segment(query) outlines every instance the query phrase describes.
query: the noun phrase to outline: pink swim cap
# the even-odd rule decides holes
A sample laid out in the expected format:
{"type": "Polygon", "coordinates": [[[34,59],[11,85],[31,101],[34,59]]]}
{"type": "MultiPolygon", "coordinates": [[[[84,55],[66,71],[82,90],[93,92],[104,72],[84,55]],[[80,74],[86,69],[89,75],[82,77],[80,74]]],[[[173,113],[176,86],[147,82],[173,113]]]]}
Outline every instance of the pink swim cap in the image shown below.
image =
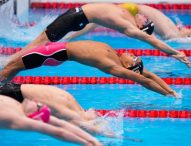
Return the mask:
{"type": "Polygon", "coordinates": [[[50,119],[51,111],[49,107],[47,106],[43,106],[40,110],[28,115],[28,117],[32,119],[39,120],[45,123],[48,123],[50,119]]]}

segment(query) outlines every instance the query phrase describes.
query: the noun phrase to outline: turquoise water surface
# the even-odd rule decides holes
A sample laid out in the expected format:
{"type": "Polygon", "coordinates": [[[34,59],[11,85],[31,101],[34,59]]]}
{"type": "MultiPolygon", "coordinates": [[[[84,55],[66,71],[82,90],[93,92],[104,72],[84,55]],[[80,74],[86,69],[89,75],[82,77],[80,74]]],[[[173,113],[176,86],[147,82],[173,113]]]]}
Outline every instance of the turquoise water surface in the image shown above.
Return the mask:
{"type": "MultiPolygon", "coordinates": [[[[183,99],[177,100],[160,95],[146,89],[138,85],[121,85],[117,84],[111,85],[58,85],[59,88],[66,90],[75,96],[78,102],[86,109],[90,108],[101,109],[149,109],[147,110],[155,109],[178,110],[191,110],[191,85],[186,85],[172,86],[177,92],[183,94],[183,99]]],[[[108,138],[98,137],[106,146],[152,146],[187,146],[191,145],[189,140],[191,136],[191,121],[187,119],[148,119],[112,118],[107,120],[113,125],[114,131],[120,131],[125,136],[141,139],[143,142],[134,142],[125,139],[121,140],[112,139],[108,138]]],[[[0,37],[0,45],[7,47],[23,47],[31,41],[44,29],[48,23],[64,10],[55,10],[51,11],[43,10],[30,10],[30,20],[35,22],[36,26],[29,28],[19,28],[14,26],[7,26],[2,29],[0,37]]],[[[50,146],[54,145],[61,146],[72,146],[73,144],[62,142],[48,136],[31,132],[22,132],[7,130],[0,130],[0,146],[50,146]]],[[[95,76],[99,77],[104,76],[111,76],[94,68],[82,65],[75,62],[65,62],[64,64],[54,67],[45,67],[45,66],[30,70],[20,72],[18,75],[47,76],[95,76]]],[[[190,77],[191,69],[189,69],[183,64],[172,58],[162,57],[154,57],[150,56],[148,57],[142,57],[145,66],[149,71],[153,72],[162,77],[190,77]]],[[[84,40],[89,39],[104,42],[110,45],[114,48],[140,48],[144,49],[153,47],[140,41],[123,36],[118,33],[110,34],[97,33],[93,34],[91,33],[74,40],[84,40]]],[[[191,11],[166,11],[165,13],[175,21],[178,17],[185,25],[191,25],[191,11]]],[[[191,42],[183,43],[175,41],[166,41],[168,44],[177,49],[191,49],[191,42]]]]}

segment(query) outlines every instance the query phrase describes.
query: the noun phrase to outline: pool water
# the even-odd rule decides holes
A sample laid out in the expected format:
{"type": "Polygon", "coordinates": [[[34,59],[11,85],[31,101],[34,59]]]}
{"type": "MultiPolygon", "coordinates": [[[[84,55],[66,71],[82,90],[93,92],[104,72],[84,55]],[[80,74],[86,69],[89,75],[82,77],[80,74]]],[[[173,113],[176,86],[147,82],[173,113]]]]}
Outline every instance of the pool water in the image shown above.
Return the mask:
{"type": "MultiPolygon", "coordinates": [[[[149,110],[153,109],[180,110],[191,110],[191,91],[191,85],[180,85],[178,86],[172,85],[172,88],[183,95],[183,99],[177,100],[160,95],[146,89],[138,85],[125,85],[117,84],[109,85],[105,84],[103,85],[58,85],[59,88],[66,90],[75,96],[78,102],[86,109],[90,108],[101,109],[109,109],[113,110],[118,109],[145,109],[149,110]]],[[[125,139],[121,140],[101,137],[97,137],[107,146],[138,146],[142,145],[149,146],[153,145],[158,146],[180,146],[178,145],[186,146],[190,145],[191,127],[191,121],[187,119],[152,119],[126,118],[119,117],[117,118],[106,118],[112,124],[114,131],[123,133],[124,136],[140,139],[143,141],[141,142],[135,142],[125,139]]],[[[2,29],[0,37],[0,46],[23,47],[35,38],[58,14],[65,10],[30,10],[30,21],[37,24],[31,28],[19,28],[15,26],[6,26],[5,31],[2,29]],[[10,34],[5,32],[9,30],[10,34]]],[[[22,132],[10,130],[0,130],[0,146],[50,146],[54,145],[61,146],[73,146],[74,144],[65,143],[45,135],[32,132],[22,132]]],[[[48,76],[98,76],[96,77],[111,76],[94,68],[82,65],[75,62],[67,62],[63,64],[55,67],[45,67],[45,66],[30,70],[21,72],[17,75],[48,76]]],[[[172,58],[162,57],[150,57],[142,57],[145,66],[149,71],[153,72],[162,77],[190,77],[191,69],[189,69],[183,64],[172,58]]],[[[104,42],[110,45],[114,48],[140,48],[144,49],[153,48],[149,45],[140,41],[126,37],[118,33],[114,33],[111,35],[108,33],[90,33],[73,40],[85,40],[89,39],[104,42]]],[[[187,25],[191,25],[190,16],[191,18],[191,11],[165,11],[166,14],[175,21],[178,19],[187,25]]],[[[177,49],[191,49],[191,42],[184,43],[180,43],[176,41],[165,41],[171,46],[177,49]]]]}
{"type": "MultiPolygon", "coordinates": [[[[128,140],[122,140],[100,137],[98,137],[101,142],[106,146],[128,146],[126,145],[135,146],[142,146],[144,145],[149,146],[153,146],[153,144],[156,146],[174,146],[176,145],[189,146],[190,144],[191,128],[187,128],[190,127],[191,120],[184,120],[162,119],[152,120],[150,119],[124,119],[123,122],[123,126],[124,136],[131,137],[137,139],[142,140],[142,142],[135,142],[128,140]]],[[[52,145],[61,146],[76,146],[75,144],[71,144],[64,142],[56,140],[48,136],[37,133],[31,132],[17,132],[9,130],[1,130],[0,139],[1,143],[0,144],[2,146],[14,146],[12,145],[20,146],[54,146],[52,145]]]]}

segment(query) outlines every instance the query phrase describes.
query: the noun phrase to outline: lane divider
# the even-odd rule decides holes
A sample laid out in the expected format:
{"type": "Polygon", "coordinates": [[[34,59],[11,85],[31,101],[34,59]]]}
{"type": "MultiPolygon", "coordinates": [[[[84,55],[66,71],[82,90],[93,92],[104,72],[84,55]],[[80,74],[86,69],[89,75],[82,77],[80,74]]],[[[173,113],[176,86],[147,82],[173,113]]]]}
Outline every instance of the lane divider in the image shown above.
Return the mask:
{"type": "MultiPolygon", "coordinates": [[[[32,2],[31,4],[31,8],[46,9],[65,9],[78,7],[83,5],[87,3],[73,3],[57,2],[32,2]]],[[[178,3],[170,4],[167,3],[163,4],[144,4],[150,6],[157,9],[172,10],[178,10],[191,9],[191,4],[176,4],[178,3]]]]}
{"type": "MultiPolygon", "coordinates": [[[[75,77],[77,76],[73,77],[49,76],[17,76],[13,78],[13,82],[21,84],[44,84],[48,85],[51,84],[55,85],[62,84],[64,85],[69,84],[134,84],[136,83],[130,80],[114,77],[75,77]]],[[[191,78],[162,78],[167,84],[172,85],[191,85],[191,78]]]]}
{"type": "Polygon", "coordinates": [[[0,54],[3,55],[13,55],[13,54],[18,52],[23,49],[19,47],[16,48],[12,47],[0,47],[0,54]]]}
{"type": "Polygon", "coordinates": [[[97,110],[95,111],[99,114],[98,115],[102,116],[117,117],[123,115],[123,117],[136,118],[189,118],[190,120],[191,116],[191,111],[189,110],[135,110],[132,109],[123,111],[117,110],[97,110]]]}
{"type": "MultiPolygon", "coordinates": [[[[160,51],[155,49],[156,50],[152,49],[144,49],[144,50],[140,48],[140,49],[124,48],[119,48],[115,51],[120,54],[127,51],[136,55],[137,56],[166,56],[168,55],[160,51]]],[[[8,47],[7,48],[5,47],[1,47],[0,50],[0,54],[5,55],[11,55],[15,53],[20,51],[22,48],[17,47],[19,48],[8,47]]],[[[183,51],[187,56],[191,56],[191,50],[180,49],[180,51],[183,51]]]]}

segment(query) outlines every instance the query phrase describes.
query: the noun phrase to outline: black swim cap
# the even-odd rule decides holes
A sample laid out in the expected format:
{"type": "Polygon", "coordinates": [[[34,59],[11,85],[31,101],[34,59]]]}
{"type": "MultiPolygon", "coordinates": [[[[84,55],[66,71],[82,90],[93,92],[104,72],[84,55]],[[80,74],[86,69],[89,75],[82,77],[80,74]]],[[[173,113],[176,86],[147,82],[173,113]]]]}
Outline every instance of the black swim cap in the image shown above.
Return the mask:
{"type": "Polygon", "coordinates": [[[153,33],[154,29],[154,22],[150,21],[146,22],[142,28],[139,29],[142,30],[144,32],[145,32],[150,35],[153,33]]]}
{"type": "Polygon", "coordinates": [[[140,62],[133,66],[126,68],[133,71],[135,71],[133,72],[139,71],[141,75],[143,72],[143,68],[144,68],[142,60],[140,62]]]}

